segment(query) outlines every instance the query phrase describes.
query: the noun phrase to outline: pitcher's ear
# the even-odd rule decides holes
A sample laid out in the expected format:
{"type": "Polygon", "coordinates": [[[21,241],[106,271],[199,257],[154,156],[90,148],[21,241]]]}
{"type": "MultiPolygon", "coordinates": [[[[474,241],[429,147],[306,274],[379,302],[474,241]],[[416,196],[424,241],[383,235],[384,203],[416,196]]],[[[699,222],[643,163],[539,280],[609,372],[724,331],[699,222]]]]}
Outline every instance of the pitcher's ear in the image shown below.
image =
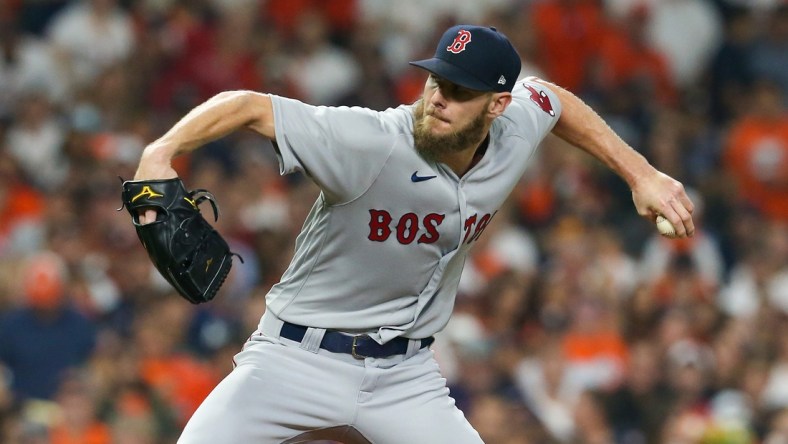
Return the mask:
{"type": "Polygon", "coordinates": [[[490,102],[488,106],[488,111],[492,117],[497,117],[501,115],[509,105],[512,101],[512,97],[511,93],[507,92],[503,92],[501,93],[494,93],[490,102]]]}

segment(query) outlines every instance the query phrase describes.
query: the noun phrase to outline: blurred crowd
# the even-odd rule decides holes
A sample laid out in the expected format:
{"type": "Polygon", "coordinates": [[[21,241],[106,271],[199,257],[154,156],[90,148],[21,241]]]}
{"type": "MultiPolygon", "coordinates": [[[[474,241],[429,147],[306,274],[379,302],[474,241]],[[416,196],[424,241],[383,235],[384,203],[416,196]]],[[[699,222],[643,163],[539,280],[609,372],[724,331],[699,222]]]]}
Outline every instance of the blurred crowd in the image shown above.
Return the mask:
{"type": "Polygon", "coordinates": [[[460,22],[494,25],[510,37],[523,58],[523,75],[537,75],[566,87],[591,104],[620,135],[661,170],[685,183],[695,203],[697,234],[689,240],[659,238],[653,225],[636,214],[627,185],[589,156],[549,136],[516,189],[478,243],[462,278],[454,316],[433,347],[457,403],[488,444],[570,443],[593,444],[788,443],[788,167],[788,2],[777,0],[0,0],[0,442],[11,444],[170,444],[203,398],[232,367],[232,358],[264,312],[264,295],[288,265],[298,231],[319,190],[302,176],[281,176],[270,143],[247,133],[235,133],[177,160],[176,167],[189,187],[209,189],[216,195],[222,212],[217,226],[246,261],[237,264],[216,300],[196,307],[179,298],[152,267],[120,202],[120,179],[131,179],[142,149],[197,104],[222,90],[249,89],[297,98],[312,104],[363,106],[379,110],[416,100],[426,77],[406,62],[431,56],[435,42],[448,25],[460,22]]]}

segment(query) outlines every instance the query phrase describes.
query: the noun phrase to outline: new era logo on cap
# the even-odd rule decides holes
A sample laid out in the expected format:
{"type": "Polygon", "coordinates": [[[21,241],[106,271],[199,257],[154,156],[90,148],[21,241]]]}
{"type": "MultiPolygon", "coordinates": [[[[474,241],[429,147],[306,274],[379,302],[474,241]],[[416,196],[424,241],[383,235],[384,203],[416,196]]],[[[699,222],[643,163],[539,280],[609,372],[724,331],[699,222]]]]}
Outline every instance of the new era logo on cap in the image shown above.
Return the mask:
{"type": "Polygon", "coordinates": [[[417,66],[453,83],[473,90],[502,92],[511,91],[515,82],[506,80],[518,78],[521,67],[520,57],[513,46],[505,36],[492,27],[485,27],[470,25],[458,25],[448,29],[440,39],[433,58],[409,63],[417,66]]]}

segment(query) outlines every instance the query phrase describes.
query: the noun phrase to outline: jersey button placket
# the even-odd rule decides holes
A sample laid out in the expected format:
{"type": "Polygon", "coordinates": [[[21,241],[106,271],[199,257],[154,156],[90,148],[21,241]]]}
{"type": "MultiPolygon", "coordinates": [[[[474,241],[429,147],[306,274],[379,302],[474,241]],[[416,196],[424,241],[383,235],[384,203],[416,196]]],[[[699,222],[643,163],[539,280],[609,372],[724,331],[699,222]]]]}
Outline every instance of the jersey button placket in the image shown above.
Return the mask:
{"type": "Polygon", "coordinates": [[[464,180],[460,180],[457,185],[457,200],[459,208],[460,216],[459,222],[460,226],[458,244],[458,249],[462,247],[462,243],[465,238],[466,232],[465,222],[468,218],[467,209],[467,203],[466,196],[463,189],[464,180]]]}

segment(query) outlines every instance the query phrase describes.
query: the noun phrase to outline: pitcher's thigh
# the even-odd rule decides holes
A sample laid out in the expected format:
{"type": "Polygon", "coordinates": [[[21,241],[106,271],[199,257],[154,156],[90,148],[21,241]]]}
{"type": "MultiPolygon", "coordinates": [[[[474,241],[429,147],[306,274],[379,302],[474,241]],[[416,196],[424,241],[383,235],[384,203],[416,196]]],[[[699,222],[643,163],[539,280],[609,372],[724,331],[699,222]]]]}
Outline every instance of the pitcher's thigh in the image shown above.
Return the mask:
{"type": "Polygon", "coordinates": [[[371,441],[377,443],[440,444],[479,444],[483,442],[478,434],[455,404],[434,360],[430,357],[426,359],[422,356],[413,358],[418,363],[414,365],[405,365],[393,374],[382,375],[373,395],[360,404],[357,425],[359,431],[371,441]]]}
{"type": "Polygon", "coordinates": [[[327,368],[343,364],[300,349],[279,344],[264,343],[254,345],[236,356],[237,366],[208,396],[190,419],[177,444],[230,444],[243,443],[266,444],[280,443],[308,431],[327,428],[346,423],[351,419],[354,401],[352,377],[346,369],[327,368]]]}
{"type": "Polygon", "coordinates": [[[440,444],[484,444],[478,433],[467,420],[461,411],[454,406],[435,400],[434,402],[423,404],[417,404],[404,403],[389,410],[389,415],[384,415],[388,420],[377,421],[375,427],[365,427],[361,430],[364,435],[373,442],[378,443],[440,444]]]}

